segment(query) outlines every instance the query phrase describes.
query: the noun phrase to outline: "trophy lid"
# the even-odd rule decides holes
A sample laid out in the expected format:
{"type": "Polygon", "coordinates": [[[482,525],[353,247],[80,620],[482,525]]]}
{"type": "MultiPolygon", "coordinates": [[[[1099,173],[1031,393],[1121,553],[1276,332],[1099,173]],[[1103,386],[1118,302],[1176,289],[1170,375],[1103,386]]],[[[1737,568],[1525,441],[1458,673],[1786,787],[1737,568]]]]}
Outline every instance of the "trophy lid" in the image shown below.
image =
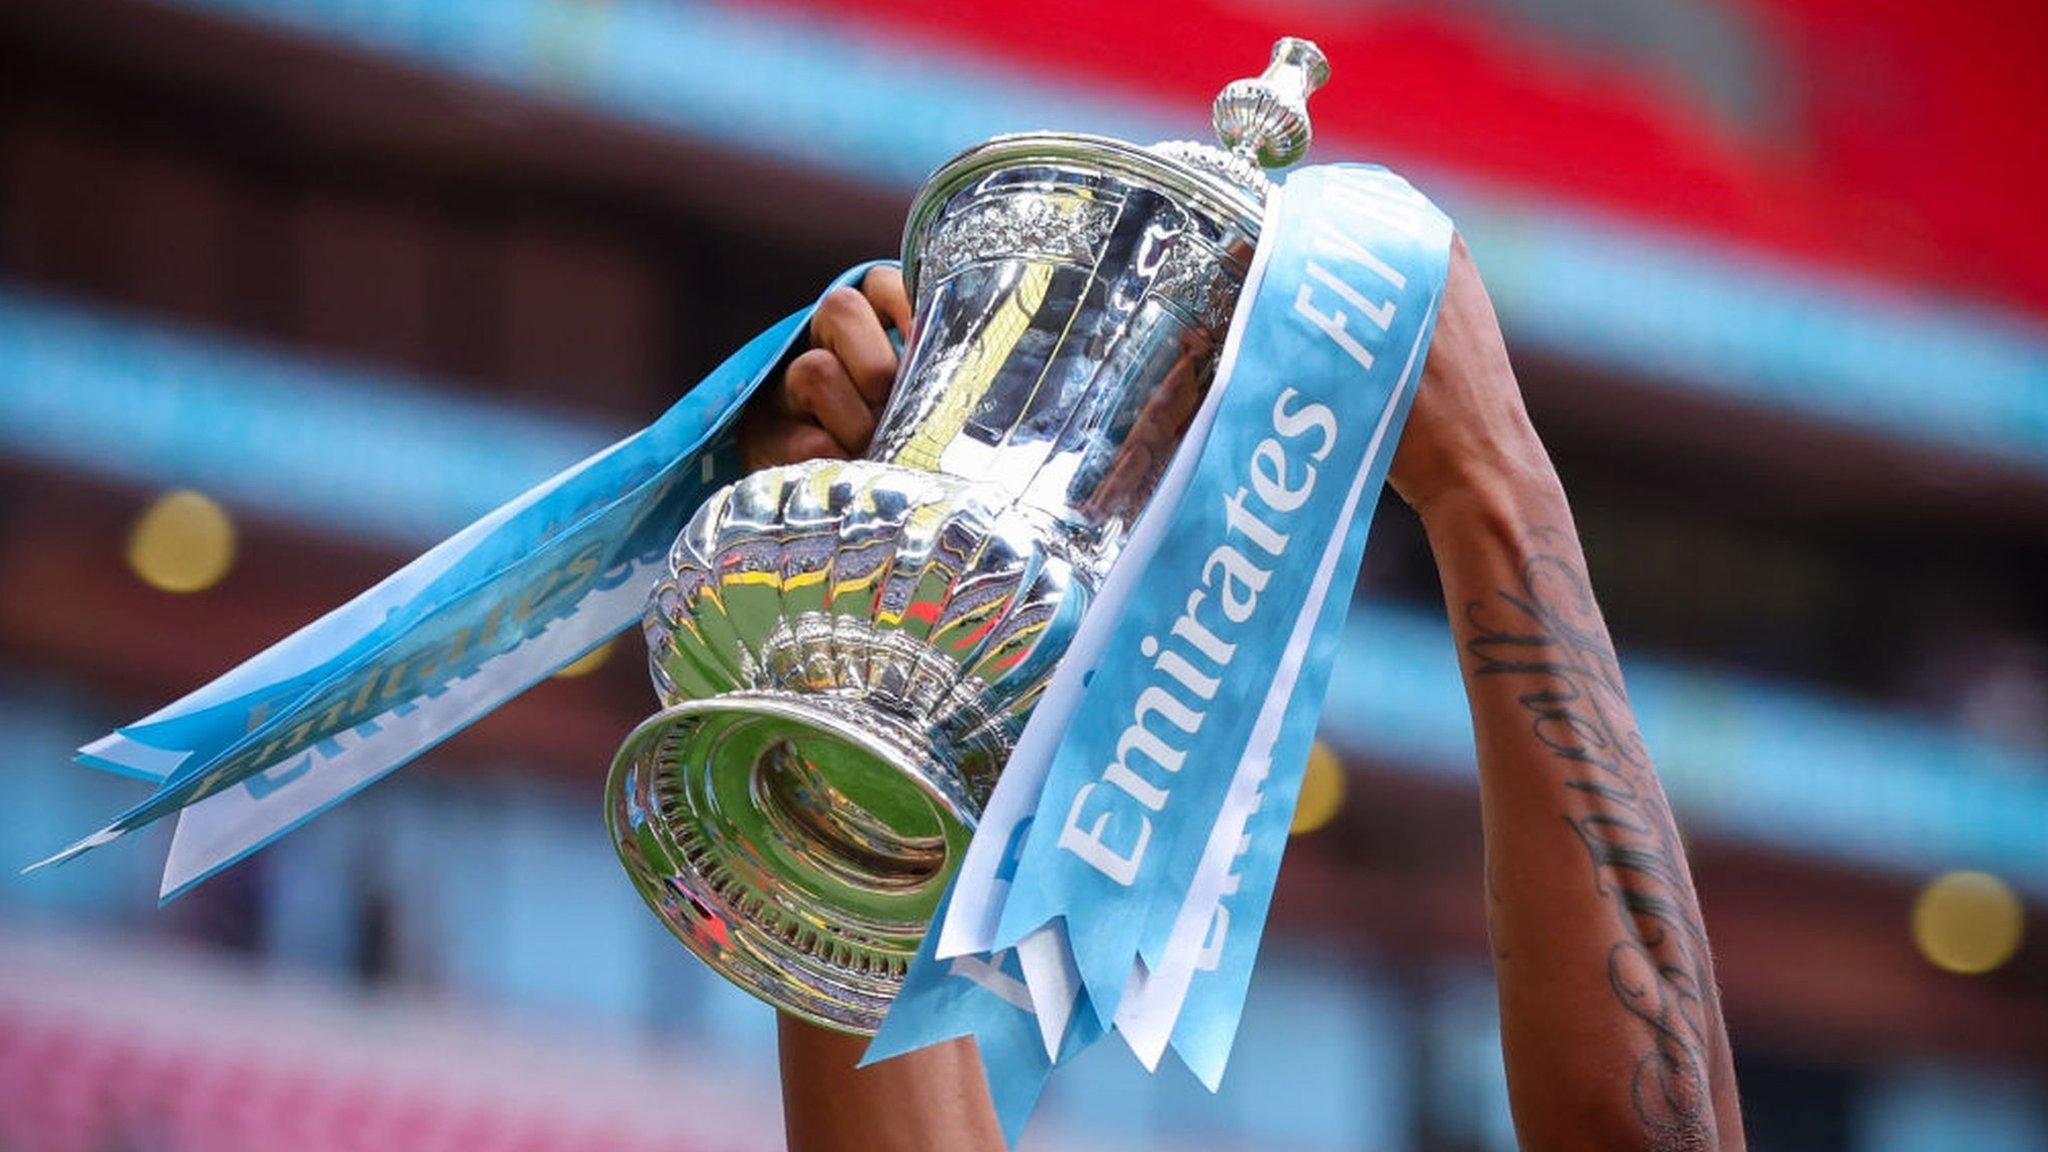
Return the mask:
{"type": "Polygon", "coordinates": [[[1212,123],[1221,146],[1188,141],[1166,141],[1148,147],[1113,138],[1081,133],[1038,132],[998,136],[964,151],[934,173],[915,201],[904,233],[903,267],[914,293],[924,241],[942,207],[961,189],[1003,169],[1054,165],[1099,172],[1153,189],[1256,240],[1271,185],[1265,170],[1285,168],[1306,155],[1312,135],[1306,99],[1329,79],[1328,59],[1312,41],[1286,36],[1275,43],[1268,66],[1260,76],[1235,80],[1223,88],[1212,105],[1212,123]]]}

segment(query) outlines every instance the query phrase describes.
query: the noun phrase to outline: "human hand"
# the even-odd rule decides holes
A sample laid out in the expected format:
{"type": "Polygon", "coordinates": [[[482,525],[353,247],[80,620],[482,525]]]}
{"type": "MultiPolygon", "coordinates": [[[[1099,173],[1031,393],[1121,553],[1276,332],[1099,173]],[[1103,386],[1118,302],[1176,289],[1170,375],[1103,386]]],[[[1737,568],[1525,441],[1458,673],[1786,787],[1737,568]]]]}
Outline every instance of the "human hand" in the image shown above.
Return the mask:
{"type": "Polygon", "coordinates": [[[739,437],[743,466],[749,471],[818,458],[846,459],[865,451],[894,380],[899,358],[885,331],[885,325],[907,336],[912,313],[901,273],[895,267],[882,266],[869,271],[857,289],[842,286],[831,291],[821,301],[810,324],[810,349],[793,359],[781,378],[751,402],[740,420],[739,437]]]}
{"type": "Polygon", "coordinates": [[[1555,484],[1554,472],[1525,408],[1491,300],[1461,236],[1454,238],[1444,295],[1423,377],[1389,473],[1390,484],[1427,522],[1431,510],[1453,493],[1497,494],[1494,490],[1536,483],[1555,484]]]}

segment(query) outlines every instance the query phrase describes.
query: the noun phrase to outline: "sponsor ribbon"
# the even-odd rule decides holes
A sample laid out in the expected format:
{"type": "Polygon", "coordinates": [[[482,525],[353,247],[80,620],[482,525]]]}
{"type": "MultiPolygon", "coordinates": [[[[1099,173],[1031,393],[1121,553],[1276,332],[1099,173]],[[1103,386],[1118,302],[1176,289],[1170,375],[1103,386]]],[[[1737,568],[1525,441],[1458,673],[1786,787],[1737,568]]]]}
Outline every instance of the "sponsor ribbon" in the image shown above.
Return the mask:
{"type": "MultiPolygon", "coordinates": [[[[190,695],[79,750],[80,762],[154,780],[158,790],[104,828],[31,868],[70,858],[182,810],[162,886],[166,900],[429,749],[637,621],[675,534],[706,496],[741,475],[730,427],[743,405],[807,332],[808,309],[769,328],[718,367],[648,428],[618,442],[506,504],[351,601],[190,695]]],[[[848,270],[833,285],[857,284],[871,264],[848,270]]]]}
{"type": "Polygon", "coordinates": [[[964,859],[947,905],[882,1032],[891,1052],[965,1033],[977,1037],[998,1102],[1037,1094],[1036,1084],[1003,1085],[999,1068],[1039,1078],[1076,1047],[1114,1029],[1149,1068],[1171,1047],[1210,1088],[1217,1086],[1234,1037],[1336,643],[1378,495],[1421,374],[1448,266],[1451,222],[1400,177],[1375,166],[1327,166],[1296,171],[1269,204],[1262,238],[1210,392],[1171,467],[1024,731],[964,859]],[[963,985],[997,961],[1018,971],[1037,1027],[1016,1027],[1016,998],[962,993],[963,985]],[[1010,1046],[1037,1044],[1035,1063],[1010,1046]]]}

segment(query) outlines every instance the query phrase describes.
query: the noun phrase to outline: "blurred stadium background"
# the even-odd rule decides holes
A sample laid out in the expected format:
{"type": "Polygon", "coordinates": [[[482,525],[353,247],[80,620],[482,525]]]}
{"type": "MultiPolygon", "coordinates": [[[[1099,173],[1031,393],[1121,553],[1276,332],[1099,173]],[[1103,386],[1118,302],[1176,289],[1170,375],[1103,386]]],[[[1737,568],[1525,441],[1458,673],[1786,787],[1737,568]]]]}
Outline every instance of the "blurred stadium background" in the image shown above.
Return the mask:
{"type": "MultiPolygon", "coordinates": [[[[597,789],[616,741],[652,704],[635,643],[539,689],[387,782],[160,911],[161,833],[28,880],[10,874],[142,795],[142,785],[67,766],[69,749],[194,687],[539,478],[648,420],[727,351],[853,260],[893,251],[910,191],[951,151],[999,131],[1061,126],[1149,139],[1202,134],[1215,87],[1258,66],[1276,32],[1316,37],[1336,66],[1317,107],[1318,155],[1398,165],[1457,215],[1497,296],[1535,413],[1569,484],[1647,731],[1686,831],[1719,958],[1754,1148],[1852,1152],[2048,1150],[2048,322],[2047,11],[2035,0],[1926,5],[1839,0],[776,0],[5,0],[0,6],[0,950],[0,1149],[11,1152],[603,1149],[705,1152],[779,1147],[770,1013],[707,975],[637,904],[600,830],[597,789]]],[[[1383,509],[1231,1077],[1213,1099],[1179,1071],[1148,1078],[1106,1045],[1054,1083],[1026,1144],[1040,1149],[1487,1150],[1512,1148],[1484,944],[1470,741],[1429,564],[1410,516],[1383,509]]]]}

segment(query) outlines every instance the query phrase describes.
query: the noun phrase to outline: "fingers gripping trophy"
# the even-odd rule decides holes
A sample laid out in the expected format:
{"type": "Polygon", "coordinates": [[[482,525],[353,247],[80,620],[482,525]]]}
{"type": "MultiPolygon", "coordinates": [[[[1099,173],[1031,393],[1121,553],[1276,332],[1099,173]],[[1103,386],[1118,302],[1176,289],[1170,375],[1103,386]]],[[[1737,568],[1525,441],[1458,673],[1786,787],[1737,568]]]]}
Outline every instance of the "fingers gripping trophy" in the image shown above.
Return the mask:
{"type": "Polygon", "coordinates": [[[757,472],[710,497],[680,534],[643,618],[661,710],[636,728],[617,754],[607,788],[607,819],[623,864],[648,904],[688,947],[730,980],[784,1011],[845,1032],[872,1033],[889,1007],[1019,733],[1204,397],[1258,238],[1270,169],[1297,162],[1311,141],[1305,100],[1329,75],[1312,42],[1280,40],[1263,75],[1227,85],[1213,105],[1219,147],[1185,141],[1145,147],[1100,137],[1048,132],[999,137],[965,151],[937,171],[913,202],[901,258],[915,313],[896,383],[865,459],[816,461],[757,472]]]}

